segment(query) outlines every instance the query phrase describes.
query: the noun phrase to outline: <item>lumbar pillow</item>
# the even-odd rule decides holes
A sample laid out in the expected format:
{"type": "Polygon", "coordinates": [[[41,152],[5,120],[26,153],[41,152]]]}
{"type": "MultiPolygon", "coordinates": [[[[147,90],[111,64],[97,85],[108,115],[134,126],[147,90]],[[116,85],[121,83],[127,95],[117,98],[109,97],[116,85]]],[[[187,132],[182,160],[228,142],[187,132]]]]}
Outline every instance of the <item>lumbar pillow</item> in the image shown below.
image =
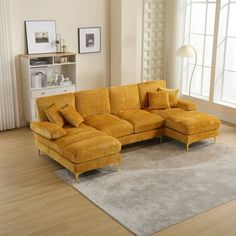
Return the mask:
{"type": "Polygon", "coordinates": [[[63,116],[72,126],[79,127],[80,124],[84,121],[83,117],[79,114],[75,108],[76,107],[70,106],[72,105],[67,104],[64,108],[60,109],[60,111],[63,116]]]}
{"type": "Polygon", "coordinates": [[[148,92],[149,100],[149,108],[152,109],[168,109],[170,108],[169,99],[169,92],[165,91],[159,91],[155,92],[148,92]]]}
{"type": "Polygon", "coordinates": [[[53,123],[49,122],[33,122],[30,124],[30,128],[36,133],[48,139],[54,140],[64,136],[67,134],[67,131],[61,127],[53,123]]]}
{"type": "Polygon", "coordinates": [[[54,103],[54,104],[45,110],[45,113],[49,121],[56,124],[62,128],[65,123],[63,117],[60,113],[58,106],[54,103]]]}
{"type": "Polygon", "coordinates": [[[178,94],[179,90],[177,89],[172,89],[160,88],[157,90],[161,91],[165,91],[169,92],[169,99],[170,107],[175,107],[177,106],[177,102],[178,94]]]}

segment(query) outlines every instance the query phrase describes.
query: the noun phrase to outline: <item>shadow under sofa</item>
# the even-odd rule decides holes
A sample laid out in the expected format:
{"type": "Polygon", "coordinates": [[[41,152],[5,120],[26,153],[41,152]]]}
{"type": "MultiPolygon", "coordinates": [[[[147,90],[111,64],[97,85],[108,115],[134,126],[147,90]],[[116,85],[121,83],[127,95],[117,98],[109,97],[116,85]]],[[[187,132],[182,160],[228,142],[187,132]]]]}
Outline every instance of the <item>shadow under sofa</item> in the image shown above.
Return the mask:
{"type": "Polygon", "coordinates": [[[166,88],[166,82],[163,80],[158,80],[136,84],[83,91],[73,93],[37,98],[36,103],[39,123],[34,122],[30,125],[34,132],[35,142],[37,147],[76,175],[77,179],[80,173],[112,164],[119,164],[121,146],[166,135],[185,143],[188,147],[190,143],[198,141],[202,139],[217,136],[219,124],[218,119],[212,116],[205,117],[206,114],[196,112],[197,108],[194,103],[180,99],[178,99],[176,107],[163,110],[149,109],[148,92],[156,91],[160,88],[166,88]],[[44,111],[55,103],[60,109],[68,104],[76,108],[85,121],[77,128],[67,125],[64,128],[68,134],[58,139],[49,139],[42,136],[37,130],[40,123],[48,121],[44,111]],[[205,122],[206,130],[188,130],[189,126],[197,125],[199,117],[205,122]],[[186,116],[190,117],[187,122],[181,122],[186,116]],[[177,120],[172,117],[180,117],[177,120]],[[190,132],[198,132],[197,135],[190,132]],[[188,138],[194,135],[194,139],[188,138]],[[167,128],[165,123],[170,124],[167,128]],[[183,129],[186,133],[181,133],[183,129]],[[175,130],[176,127],[180,128],[175,130]]]}

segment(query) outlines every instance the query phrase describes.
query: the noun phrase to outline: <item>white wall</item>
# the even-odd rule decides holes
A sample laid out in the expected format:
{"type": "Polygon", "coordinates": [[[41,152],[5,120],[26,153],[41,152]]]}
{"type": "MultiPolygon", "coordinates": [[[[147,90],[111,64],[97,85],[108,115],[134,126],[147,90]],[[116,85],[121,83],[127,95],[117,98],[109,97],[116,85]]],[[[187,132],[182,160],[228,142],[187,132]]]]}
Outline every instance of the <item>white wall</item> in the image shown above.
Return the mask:
{"type": "Polygon", "coordinates": [[[110,10],[111,20],[110,26],[111,38],[111,85],[121,85],[126,84],[137,83],[141,81],[141,64],[142,42],[142,0],[111,0],[110,10]]]}
{"type": "Polygon", "coordinates": [[[166,0],[166,23],[165,28],[166,26],[165,49],[165,79],[167,82],[167,86],[171,88],[180,88],[181,83],[180,78],[178,75],[179,71],[178,70],[178,64],[177,64],[179,61],[176,55],[177,48],[181,46],[180,37],[181,33],[182,35],[181,28],[181,18],[179,15],[180,12],[179,9],[181,6],[181,1],[179,0],[166,0]]]}
{"type": "Polygon", "coordinates": [[[142,1],[136,0],[122,0],[122,15],[121,22],[122,26],[121,41],[122,49],[121,47],[122,67],[122,72],[121,76],[122,80],[122,84],[128,84],[137,83],[141,81],[141,45],[142,41],[141,42],[140,37],[142,39],[142,27],[140,30],[140,20],[142,23],[142,16],[140,10],[142,6],[142,1]],[[140,67],[137,66],[140,65],[140,67]]]}
{"type": "Polygon", "coordinates": [[[121,26],[122,28],[121,21],[121,17],[122,13],[121,4],[122,1],[118,0],[111,0],[110,5],[110,59],[111,59],[110,63],[111,69],[110,67],[111,77],[110,85],[120,85],[121,83],[121,72],[122,68],[121,61],[121,26]]]}
{"type": "Polygon", "coordinates": [[[10,0],[11,19],[12,27],[14,52],[16,59],[16,71],[18,86],[18,92],[20,107],[21,122],[23,122],[23,113],[21,97],[22,97],[20,68],[18,55],[26,53],[25,44],[25,37],[24,20],[56,20],[57,32],[60,33],[62,38],[65,39],[68,47],[68,51],[78,52],[78,36],[77,29],[80,27],[88,27],[99,26],[102,30],[101,39],[102,37],[102,44],[101,53],[79,55],[77,68],[79,77],[80,89],[89,89],[99,87],[103,87],[109,85],[109,81],[110,77],[109,73],[110,69],[109,60],[110,62],[109,53],[109,0],[36,0],[10,0]]]}

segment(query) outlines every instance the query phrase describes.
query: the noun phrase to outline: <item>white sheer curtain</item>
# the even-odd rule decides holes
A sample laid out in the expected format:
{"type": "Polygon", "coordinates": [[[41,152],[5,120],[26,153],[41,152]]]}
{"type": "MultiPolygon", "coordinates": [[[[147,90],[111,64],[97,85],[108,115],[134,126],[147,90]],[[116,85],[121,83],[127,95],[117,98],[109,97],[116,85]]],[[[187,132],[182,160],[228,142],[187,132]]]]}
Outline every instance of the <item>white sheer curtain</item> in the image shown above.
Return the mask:
{"type": "Polygon", "coordinates": [[[16,79],[14,65],[14,59],[12,49],[12,41],[10,20],[9,11],[9,0],[0,0],[0,131],[11,129],[19,127],[19,116],[17,96],[16,79]]]}

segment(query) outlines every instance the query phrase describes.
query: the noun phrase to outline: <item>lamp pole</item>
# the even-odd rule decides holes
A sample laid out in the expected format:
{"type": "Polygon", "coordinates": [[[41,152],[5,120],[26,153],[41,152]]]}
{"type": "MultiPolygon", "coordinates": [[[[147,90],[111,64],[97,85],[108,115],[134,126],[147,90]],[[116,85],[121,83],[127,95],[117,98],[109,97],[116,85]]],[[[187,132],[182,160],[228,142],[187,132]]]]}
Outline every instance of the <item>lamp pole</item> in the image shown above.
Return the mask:
{"type": "Polygon", "coordinates": [[[189,97],[190,99],[191,90],[192,82],[194,73],[196,68],[197,60],[197,53],[195,48],[191,46],[192,50],[193,49],[195,56],[195,62],[193,70],[190,78],[189,87],[189,97]]]}

